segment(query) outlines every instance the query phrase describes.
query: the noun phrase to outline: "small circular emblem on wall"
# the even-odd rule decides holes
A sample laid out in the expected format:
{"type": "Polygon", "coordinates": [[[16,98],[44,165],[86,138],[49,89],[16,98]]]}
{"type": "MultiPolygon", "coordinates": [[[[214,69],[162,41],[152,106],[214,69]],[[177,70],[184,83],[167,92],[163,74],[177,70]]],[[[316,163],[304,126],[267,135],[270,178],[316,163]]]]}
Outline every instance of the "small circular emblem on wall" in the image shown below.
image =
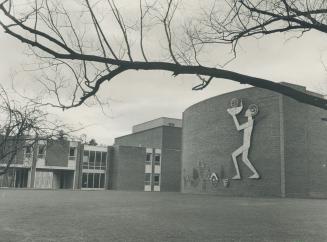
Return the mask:
{"type": "Polygon", "coordinates": [[[241,100],[237,98],[233,98],[230,103],[230,106],[233,108],[239,107],[241,104],[241,100]]]}
{"type": "Polygon", "coordinates": [[[250,111],[253,117],[254,116],[258,113],[258,106],[255,104],[250,104],[248,108],[250,111]]]}

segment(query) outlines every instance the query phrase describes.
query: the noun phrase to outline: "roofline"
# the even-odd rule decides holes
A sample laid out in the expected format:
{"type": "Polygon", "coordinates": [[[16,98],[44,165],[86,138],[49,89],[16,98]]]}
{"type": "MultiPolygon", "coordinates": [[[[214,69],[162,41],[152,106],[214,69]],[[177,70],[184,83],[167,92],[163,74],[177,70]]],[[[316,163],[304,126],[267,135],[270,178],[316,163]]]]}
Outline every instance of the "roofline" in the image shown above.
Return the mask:
{"type": "MultiPolygon", "coordinates": [[[[163,128],[169,128],[182,129],[182,127],[170,126],[164,125],[160,125],[162,126],[159,126],[143,130],[136,132],[121,136],[115,138],[114,140],[125,137],[141,133],[156,129],[163,128]]],[[[115,143],[115,141],[113,145],[117,144],[115,143]]]]}
{"type": "Polygon", "coordinates": [[[136,126],[141,125],[152,122],[156,120],[162,119],[163,118],[168,119],[172,119],[182,121],[182,119],[174,118],[167,117],[163,116],[153,119],[150,120],[145,122],[133,125],[132,127],[136,126]]]}

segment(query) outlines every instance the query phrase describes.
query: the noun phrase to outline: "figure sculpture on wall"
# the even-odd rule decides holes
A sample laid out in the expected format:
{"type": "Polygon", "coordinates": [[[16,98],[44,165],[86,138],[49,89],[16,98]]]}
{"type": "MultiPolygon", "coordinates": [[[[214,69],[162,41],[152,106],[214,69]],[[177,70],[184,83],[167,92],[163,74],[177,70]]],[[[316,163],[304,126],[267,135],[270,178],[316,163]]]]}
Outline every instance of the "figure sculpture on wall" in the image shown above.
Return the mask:
{"type": "Polygon", "coordinates": [[[253,173],[249,178],[254,179],[259,179],[260,177],[258,173],[248,158],[248,154],[251,142],[251,136],[253,128],[254,121],[253,117],[258,113],[258,109],[257,105],[253,104],[249,105],[249,106],[245,113],[245,117],[247,117],[248,121],[240,125],[236,116],[238,114],[242,111],[243,107],[242,101],[238,99],[234,98],[231,102],[231,108],[227,109],[227,112],[232,116],[237,130],[239,131],[244,130],[243,145],[237,149],[232,153],[232,157],[236,172],[236,175],[231,179],[241,179],[241,177],[237,161],[237,157],[242,153],[242,160],[244,163],[253,173]]]}

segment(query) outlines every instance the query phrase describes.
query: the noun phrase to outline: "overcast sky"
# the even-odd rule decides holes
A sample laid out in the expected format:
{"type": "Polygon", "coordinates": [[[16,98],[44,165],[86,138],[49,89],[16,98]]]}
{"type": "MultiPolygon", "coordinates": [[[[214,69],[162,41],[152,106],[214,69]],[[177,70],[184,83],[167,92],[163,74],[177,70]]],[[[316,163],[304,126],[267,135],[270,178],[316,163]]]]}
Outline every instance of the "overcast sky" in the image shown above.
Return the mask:
{"type": "MultiPolygon", "coordinates": [[[[184,76],[172,77],[170,73],[154,71],[130,71],[116,78],[110,83],[103,86],[100,95],[109,100],[109,105],[104,107],[106,115],[98,105],[88,107],[84,106],[68,110],[63,112],[58,109],[48,109],[68,124],[87,127],[79,133],[85,133],[89,139],[94,138],[100,143],[109,145],[113,143],[114,138],[130,133],[133,125],[163,116],[177,118],[181,118],[184,110],[191,105],[207,98],[246,87],[228,80],[214,80],[211,85],[202,91],[192,91],[191,88],[199,81],[192,76],[184,76]]],[[[251,39],[241,42],[241,47],[237,59],[227,66],[226,69],[233,70],[241,73],[269,79],[278,82],[283,81],[306,86],[310,90],[327,93],[327,74],[321,61],[327,62],[327,43],[326,35],[311,31],[299,39],[286,40],[291,36],[282,34],[259,40],[251,39]]],[[[10,89],[13,72],[21,66],[21,60],[27,59],[23,52],[22,44],[16,40],[7,36],[0,31],[0,81],[6,88],[10,89]]],[[[20,80],[14,80],[17,86],[18,81],[23,83],[27,81],[20,77],[20,80]]]]}

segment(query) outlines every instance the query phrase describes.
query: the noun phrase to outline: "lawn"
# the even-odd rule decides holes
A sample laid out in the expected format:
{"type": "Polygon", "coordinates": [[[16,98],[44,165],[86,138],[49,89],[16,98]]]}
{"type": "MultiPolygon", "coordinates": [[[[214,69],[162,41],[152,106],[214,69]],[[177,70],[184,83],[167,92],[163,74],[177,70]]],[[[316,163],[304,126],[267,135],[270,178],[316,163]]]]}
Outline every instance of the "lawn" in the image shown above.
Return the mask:
{"type": "Polygon", "coordinates": [[[327,241],[327,200],[263,198],[238,198],[170,193],[121,192],[117,191],[51,191],[29,190],[0,190],[0,241],[161,241],[292,241],[296,242],[305,241],[327,241]]]}

